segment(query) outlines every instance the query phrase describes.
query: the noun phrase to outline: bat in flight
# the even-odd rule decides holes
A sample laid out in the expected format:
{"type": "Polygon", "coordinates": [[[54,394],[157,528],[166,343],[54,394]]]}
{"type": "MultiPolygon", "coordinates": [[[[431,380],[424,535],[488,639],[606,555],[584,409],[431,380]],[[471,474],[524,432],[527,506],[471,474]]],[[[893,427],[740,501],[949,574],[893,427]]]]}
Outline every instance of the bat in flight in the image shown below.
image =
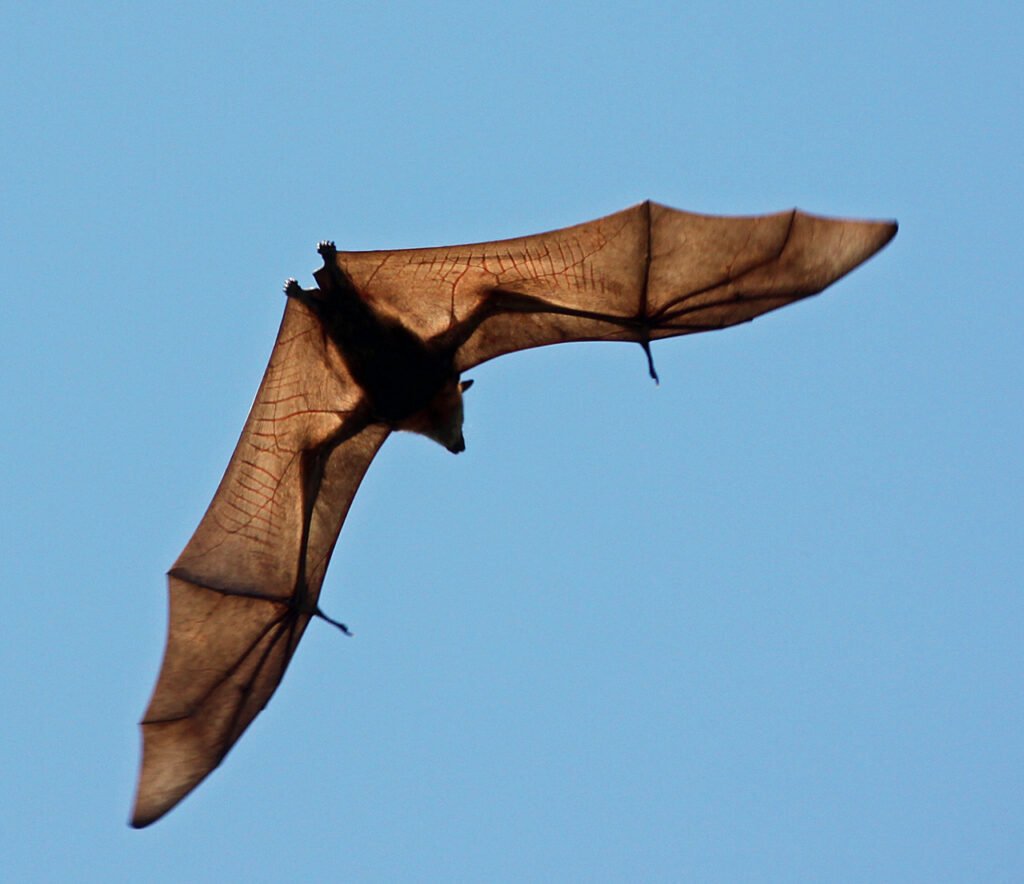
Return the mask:
{"type": "Polygon", "coordinates": [[[342,252],[326,241],[318,249],[325,265],[314,274],[318,288],[306,289],[289,279],[284,316],[268,367],[224,477],[193,537],[169,572],[169,630],[162,668],[144,719],[142,761],[132,825],[143,828],[168,812],[218,765],[275,691],[311,617],[345,628],[322,613],[317,603],[328,562],[355,493],[374,455],[393,430],[417,431],[456,453],[463,450],[463,372],[496,356],[529,348],[570,341],[632,341],[643,346],[650,375],[657,380],[649,344],[655,339],[725,328],[819,292],[879,251],[896,234],[896,223],[831,219],[794,211],[752,217],[720,217],[688,213],[648,201],[591,222],[533,236],[469,245],[389,251],[342,252]]]}

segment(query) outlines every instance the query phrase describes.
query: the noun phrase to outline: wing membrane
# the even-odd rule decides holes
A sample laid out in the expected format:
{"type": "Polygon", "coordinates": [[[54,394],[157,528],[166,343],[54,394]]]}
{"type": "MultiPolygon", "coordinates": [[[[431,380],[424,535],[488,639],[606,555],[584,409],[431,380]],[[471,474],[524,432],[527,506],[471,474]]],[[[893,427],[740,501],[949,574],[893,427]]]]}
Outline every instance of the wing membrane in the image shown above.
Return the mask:
{"type": "Polygon", "coordinates": [[[169,574],[170,607],[168,641],[158,681],[142,723],[143,755],[133,825],[147,825],[167,811],[212,771],[273,694],[316,605],[327,564],[348,509],[368,465],[388,434],[387,427],[358,423],[359,393],[314,317],[297,301],[289,299],[269,365],[227,471],[200,525],[169,574]]]}
{"type": "Polygon", "coordinates": [[[362,294],[379,310],[392,314],[425,339],[443,335],[479,314],[489,302],[504,297],[511,306],[490,310],[461,345],[455,363],[460,371],[507,352],[569,341],[606,340],[644,341],[731,326],[820,291],[881,249],[897,231],[894,223],[823,218],[795,210],[759,216],[735,217],[701,215],[647,202],[590,222],[534,236],[461,246],[376,252],[339,252],[337,259],[362,294]],[[509,292],[529,300],[509,300],[509,292]]]}

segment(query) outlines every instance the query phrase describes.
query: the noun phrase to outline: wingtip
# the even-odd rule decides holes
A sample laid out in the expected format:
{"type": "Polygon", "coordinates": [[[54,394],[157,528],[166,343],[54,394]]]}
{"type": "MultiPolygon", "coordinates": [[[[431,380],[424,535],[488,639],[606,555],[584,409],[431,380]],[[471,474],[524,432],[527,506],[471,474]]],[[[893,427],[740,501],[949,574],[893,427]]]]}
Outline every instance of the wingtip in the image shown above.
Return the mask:
{"type": "Polygon", "coordinates": [[[132,829],[141,829],[148,826],[155,821],[159,817],[152,817],[152,818],[135,815],[129,819],[128,824],[132,829]]]}
{"type": "Polygon", "coordinates": [[[873,240],[870,244],[871,250],[870,254],[874,254],[886,247],[896,235],[898,231],[898,222],[894,220],[882,220],[864,223],[874,229],[875,232],[873,240]]]}
{"type": "Polygon", "coordinates": [[[809,240],[815,245],[806,253],[810,258],[808,270],[813,265],[817,282],[826,287],[854,269],[882,250],[894,237],[899,229],[896,220],[878,220],[838,218],[800,213],[801,223],[805,228],[809,240]]]}
{"type": "Polygon", "coordinates": [[[179,795],[180,789],[172,792],[158,790],[152,780],[143,779],[139,783],[128,824],[133,829],[143,829],[147,826],[152,826],[159,819],[175,807],[191,790],[179,795]]]}
{"type": "Polygon", "coordinates": [[[197,743],[194,734],[187,729],[189,719],[164,721],[142,721],[143,736],[142,757],[132,812],[129,824],[134,828],[145,828],[160,819],[173,809],[197,787],[219,764],[224,754],[213,755],[204,751],[201,742],[197,743]]]}
{"type": "Polygon", "coordinates": [[[158,820],[174,807],[177,802],[161,805],[157,805],[151,800],[147,801],[141,793],[137,793],[128,823],[131,828],[140,829],[147,827],[158,820]]]}
{"type": "Polygon", "coordinates": [[[162,818],[177,806],[199,783],[188,784],[185,788],[180,787],[173,789],[159,789],[156,784],[141,784],[137,793],[129,822],[130,826],[135,829],[141,829],[149,826],[162,818]]]}

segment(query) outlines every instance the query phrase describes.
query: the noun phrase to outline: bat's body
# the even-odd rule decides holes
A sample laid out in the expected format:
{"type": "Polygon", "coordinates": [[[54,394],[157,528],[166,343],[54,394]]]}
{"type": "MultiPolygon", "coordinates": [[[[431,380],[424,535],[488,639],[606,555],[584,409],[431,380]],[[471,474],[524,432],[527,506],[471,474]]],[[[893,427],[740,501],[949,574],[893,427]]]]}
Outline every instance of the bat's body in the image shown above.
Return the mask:
{"type": "Polygon", "coordinates": [[[643,346],[654,378],[649,342],[659,338],[725,328],[820,291],[882,248],[897,231],[894,223],[826,219],[794,211],[742,219],[694,215],[648,202],[598,220],[536,236],[473,245],[383,252],[337,252],[331,243],[320,244],[325,266],[315,274],[319,288],[306,290],[289,280],[287,307],[267,371],[224,478],[202,522],[170,572],[170,627],[161,674],[143,722],[143,762],[132,825],[145,826],[162,816],[213,770],[274,692],[310,618],[321,614],[317,601],[327,564],[360,478],[392,430],[418,431],[455,453],[464,450],[461,372],[503,353],[565,341],[630,340],[643,346]]]}
{"type": "Polygon", "coordinates": [[[452,408],[442,392],[455,386],[460,378],[455,366],[455,349],[436,341],[425,341],[401,324],[400,320],[379,312],[360,295],[345,272],[337,264],[337,253],[333,243],[321,243],[319,251],[324,259],[324,268],[316,273],[316,280],[322,288],[306,291],[290,280],[284,291],[310,308],[336,346],[353,380],[365,396],[371,419],[400,430],[409,421],[417,421],[441,397],[439,405],[447,411],[452,408]]]}

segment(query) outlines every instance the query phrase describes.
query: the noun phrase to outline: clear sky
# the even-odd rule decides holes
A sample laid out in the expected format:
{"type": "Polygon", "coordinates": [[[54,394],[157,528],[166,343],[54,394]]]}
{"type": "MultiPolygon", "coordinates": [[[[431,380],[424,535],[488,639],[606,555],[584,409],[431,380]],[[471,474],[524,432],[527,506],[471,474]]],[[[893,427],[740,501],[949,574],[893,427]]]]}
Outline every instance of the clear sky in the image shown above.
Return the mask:
{"type": "Polygon", "coordinates": [[[0,37],[3,491],[0,568],[6,601],[0,656],[0,866],[10,881],[432,881],[1018,881],[1024,878],[1024,592],[1021,234],[1024,191],[1021,13],[1010,3],[455,3],[42,3],[5,3],[0,37]],[[137,727],[164,651],[167,570],[202,515],[235,443],[277,330],[288,275],[309,285],[319,238],[349,249],[436,245],[533,233],[597,217],[644,199],[709,213],[762,213],[796,206],[821,214],[900,219],[901,233],[884,252],[823,295],[736,329],[656,344],[661,387],[651,384],[638,346],[586,344],[531,351],[478,368],[467,406],[467,452],[456,458],[422,438],[394,437],[370,470],[342,535],[321,601],[357,633],[353,640],[313,622],[277,695],[219,769],[169,816],[143,832],[126,826],[140,748],[137,727]]]}

